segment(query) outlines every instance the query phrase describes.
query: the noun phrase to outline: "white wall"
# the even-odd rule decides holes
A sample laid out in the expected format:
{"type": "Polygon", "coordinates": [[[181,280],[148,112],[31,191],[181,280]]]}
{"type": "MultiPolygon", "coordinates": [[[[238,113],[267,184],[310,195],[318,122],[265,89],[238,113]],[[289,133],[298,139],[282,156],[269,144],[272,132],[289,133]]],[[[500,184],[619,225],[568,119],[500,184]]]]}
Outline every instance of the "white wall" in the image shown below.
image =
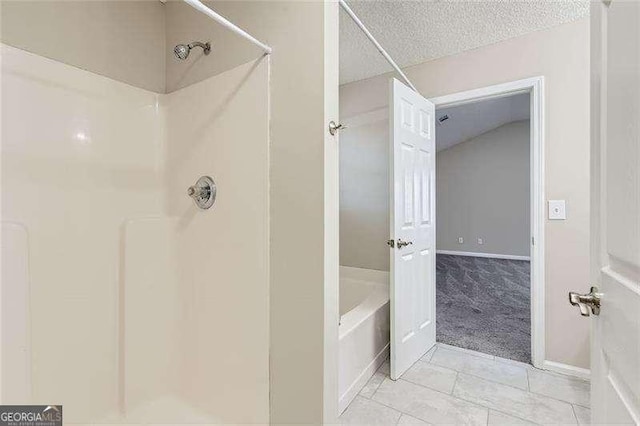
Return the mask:
{"type": "MultiPolygon", "coordinates": [[[[546,358],[552,361],[589,368],[589,323],[578,316],[566,300],[567,291],[583,287],[589,279],[589,144],[585,143],[589,137],[589,23],[587,18],[547,30],[532,33],[456,55],[435,60],[407,68],[406,72],[423,96],[429,98],[539,75],[545,76],[545,171],[546,175],[545,196],[549,199],[563,199],[567,201],[568,217],[566,221],[545,221],[545,281],[546,358]]],[[[340,110],[343,117],[349,117],[386,106],[388,101],[388,75],[341,86],[340,110]]]]}
{"type": "Polygon", "coordinates": [[[437,250],[524,256],[530,256],[530,169],[529,120],[507,124],[436,153],[437,250]],[[458,237],[463,237],[464,243],[458,243],[458,237]],[[483,244],[478,243],[478,238],[483,238],[483,244]]]}
{"type": "Polygon", "coordinates": [[[437,136],[436,151],[442,150],[508,123],[530,119],[530,93],[522,93],[514,95],[489,99],[485,99],[481,101],[441,108],[436,111],[438,120],[436,126],[437,136]],[[438,121],[446,115],[450,118],[442,122],[438,121]]]}
{"type": "Polygon", "coordinates": [[[86,1],[55,1],[10,0],[0,2],[0,40],[6,44],[138,87],[160,93],[165,93],[165,57],[172,52],[165,49],[165,7],[161,2],[142,0],[112,1],[108,0],[86,1]]]}
{"type": "MultiPolygon", "coordinates": [[[[183,1],[170,0],[164,3],[166,19],[166,43],[167,51],[165,67],[166,71],[166,88],[168,93],[187,86],[256,59],[263,54],[260,49],[212,20],[183,1]],[[211,53],[205,56],[200,48],[192,50],[187,60],[183,61],[176,59],[172,52],[175,45],[189,43],[193,41],[210,42],[212,47],[211,53]]],[[[252,5],[248,2],[240,2],[218,1],[203,1],[206,5],[229,19],[234,18],[234,23],[247,30],[251,26],[252,35],[256,35],[254,27],[250,22],[252,5]],[[240,3],[249,3],[244,5],[240,3]]]]}

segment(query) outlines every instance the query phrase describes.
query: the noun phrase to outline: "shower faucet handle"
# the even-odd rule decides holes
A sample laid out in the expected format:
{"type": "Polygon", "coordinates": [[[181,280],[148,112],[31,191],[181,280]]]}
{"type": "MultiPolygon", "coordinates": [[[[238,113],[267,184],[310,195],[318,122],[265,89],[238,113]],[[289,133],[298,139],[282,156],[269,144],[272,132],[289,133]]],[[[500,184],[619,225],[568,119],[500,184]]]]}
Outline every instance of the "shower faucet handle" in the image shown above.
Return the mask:
{"type": "Polygon", "coordinates": [[[211,192],[211,188],[207,186],[208,187],[203,187],[197,186],[193,185],[195,186],[190,186],[187,191],[187,194],[191,197],[195,199],[200,198],[208,198],[211,192]]]}
{"type": "Polygon", "coordinates": [[[203,209],[207,209],[211,207],[215,201],[217,193],[217,188],[212,178],[208,176],[202,176],[195,184],[187,188],[187,195],[191,197],[199,208],[203,209]]]}

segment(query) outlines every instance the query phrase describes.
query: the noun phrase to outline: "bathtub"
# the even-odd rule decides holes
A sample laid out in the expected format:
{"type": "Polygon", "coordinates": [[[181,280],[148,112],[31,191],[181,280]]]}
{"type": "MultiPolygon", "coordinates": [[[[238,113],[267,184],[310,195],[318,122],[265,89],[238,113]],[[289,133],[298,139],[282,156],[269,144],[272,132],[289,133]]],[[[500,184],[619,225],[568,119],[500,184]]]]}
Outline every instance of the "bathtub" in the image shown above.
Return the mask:
{"type": "Polygon", "coordinates": [[[340,314],[339,337],[339,407],[340,413],[345,409],[383,362],[387,359],[389,352],[389,278],[388,272],[340,266],[340,281],[339,304],[340,314]]]}

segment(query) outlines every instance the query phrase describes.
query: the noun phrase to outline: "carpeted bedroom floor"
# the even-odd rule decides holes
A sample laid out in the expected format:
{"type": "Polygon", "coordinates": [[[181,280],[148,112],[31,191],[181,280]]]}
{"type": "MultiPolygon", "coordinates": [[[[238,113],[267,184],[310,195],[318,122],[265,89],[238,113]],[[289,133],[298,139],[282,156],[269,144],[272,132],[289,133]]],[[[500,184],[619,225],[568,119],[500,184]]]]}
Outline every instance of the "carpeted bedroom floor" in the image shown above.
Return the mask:
{"type": "Polygon", "coordinates": [[[443,343],[515,360],[530,363],[530,261],[525,261],[444,255],[438,254],[436,262],[437,272],[437,295],[436,299],[437,341],[443,343]]]}

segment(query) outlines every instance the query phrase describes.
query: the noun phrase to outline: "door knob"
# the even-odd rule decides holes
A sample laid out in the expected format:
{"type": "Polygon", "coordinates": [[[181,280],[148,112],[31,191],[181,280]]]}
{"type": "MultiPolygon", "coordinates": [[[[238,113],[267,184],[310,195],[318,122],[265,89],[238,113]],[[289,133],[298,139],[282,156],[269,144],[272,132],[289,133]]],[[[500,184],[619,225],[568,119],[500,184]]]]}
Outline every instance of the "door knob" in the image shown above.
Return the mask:
{"type": "Polygon", "coordinates": [[[336,124],[335,121],[330,121],[329,126],[329,132],[333,137],[337,132],[338,131],[346,128],[346,126],[342,124],[336,124]]]}
{"type": "Polygon", "coordinates": [[[598,291],[597,287],[591,287],[590,293],[586,294],[580,294],[573,292],[569,292],[569,300],[571,305],[580,307],[579,308],[582,316],[590,316],[589,310],[590,308],[593,315],[599,315],[600,311],[600,298],[601,294],[598,291]]]}
{"type": "Polygon", "coordinates": [[[400,248],[410,245],[414,244],[413,243],[412,241],[406,241],[408,242],[403,241],[400,239],[398,239],[397,243],[397,247],[400,248]]]}

